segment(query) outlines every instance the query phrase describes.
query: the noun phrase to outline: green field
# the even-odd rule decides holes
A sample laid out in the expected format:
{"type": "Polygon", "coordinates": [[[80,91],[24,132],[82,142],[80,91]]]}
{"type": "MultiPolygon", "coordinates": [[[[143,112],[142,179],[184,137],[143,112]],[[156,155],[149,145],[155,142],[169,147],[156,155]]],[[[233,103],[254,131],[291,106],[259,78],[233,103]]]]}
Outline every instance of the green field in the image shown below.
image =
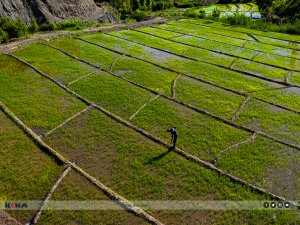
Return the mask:
{"type": "MultiPolygon", "coordinates": [[[[297,41],[299,37],[280,34],[240,29],[204,20],[185,20],[136,29],[62,37],[27,45],[9,55],[0,55],[0,101],[44,142],[104,185],[132,203],[143,200],[164,201],[186,201],[190,200],[209,201],[267,201],[278,200],[266,192],[297,202],[300,197],[300,57],[297,41]],[[179,133],[177,150],[170,149],[170,134],[165,131],[175,125],[179,133]],[[197,163],[180,154],[179,150],[197,158],[197,163]],[[229,175],[245,180],[246,184],[241,184],[229,175]],[[200,160],[206,162],[211,167],[204,167],[200,160]],[[224,171],[228,175],[218,173],[217,169],[224,171]],[[264,189],[264,193],[257,191],[256,187],[264,189]],[[249,33],[261,41],[255,41],[249,33]]],[[[0,190],[6,200],[42,200],[66,166],[25,134],[2,109],[0,113],[0,159],[0,190]]],[[[295,210],[184,210],[148,209],[144,210],[164,224],[300,224],[300,217],[295,210]]],[[[66,210],[60,211],[48,210],[42,212],[38,224],[152,224],[144,218],[124,210],[66,210]]],[[[111,202],[114,198],[95,186],[77,171],[71,170],[58,186],[49,200],[69,201],[74,200],[80,201],[97,200],[111,202]]],[[[30,222],[36,211],[11,211],[11,215],[23,223],[30,222]]]]}

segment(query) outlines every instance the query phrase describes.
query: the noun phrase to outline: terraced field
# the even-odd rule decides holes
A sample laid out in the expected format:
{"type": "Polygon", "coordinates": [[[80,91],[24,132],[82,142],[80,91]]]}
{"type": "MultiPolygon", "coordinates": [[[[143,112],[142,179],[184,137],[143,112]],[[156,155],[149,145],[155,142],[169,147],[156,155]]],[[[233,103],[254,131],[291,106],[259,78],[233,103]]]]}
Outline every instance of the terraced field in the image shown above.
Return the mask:
{"type": "Polygon", "coordinates": [[[198,201],[269,201],[274,200],[291,201],[297,205],[300,194],[300,37],[242,29],[203,20],[183,20],[150,27],[53,39],[29,45],[9,55],[0,55],[0,141],[1,145],[0,190],[6,199],[23,200],[103,200],[127,210],[77,211],[11,211],[11,215],[23,223],[32,220],[40,224],[298,224],[300,219],[295,210],[184,210],[148,209],[135,203],[143,200],[198,201]],[[170,149],[170,137],[166,130],[175,125],[179,133],[177,149],[170,149]]]}

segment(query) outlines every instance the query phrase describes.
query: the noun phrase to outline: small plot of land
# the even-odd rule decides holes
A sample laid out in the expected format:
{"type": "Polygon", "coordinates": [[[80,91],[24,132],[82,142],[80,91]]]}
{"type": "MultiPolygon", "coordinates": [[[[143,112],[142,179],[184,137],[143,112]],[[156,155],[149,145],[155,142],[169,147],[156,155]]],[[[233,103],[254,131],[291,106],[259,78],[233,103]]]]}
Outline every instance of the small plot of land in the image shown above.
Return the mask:
{"type": "Polygon", "coordinates": [[[69,209],[75,208],[74,203],[79,205],[81,200],[85,202],[85,204],[80,206],[91,209],[89,210],[58,210],[56,211],[48,210],[43,213],[39,221],[39,224],[51,225],[54,224],[66,225],[71,224],[84,224],[89,225],[99,224],[103,225],[122,224],[140,224],[144,225],[149,224],[141,218],[134,215],[124,210],[120,207],[120,210],[112,210],[114,211],[106,210],[98,211],[94,209],[100,206],[93,201],[101,201],[104,209],[105,204],[109,206],[112,205],[118,208],[118,206],[114,203],[106,196],[84,178],[80,175],[72,171],[66,176],[60,185],[56,190],[50,201],[66,201],[66,206],[71,208],[69,209]]]}
{"type": "MultiPolygon", "coordinates": [[[[8,119],[4,113],[0,110],[0,141],[1,145],[0,150],[0,159],[2,163],[0,165],[0,183],[1,201],[5,200],[42,201],[53,183],[64,169],[59,165],[50,157],[41,151],[10,119],[8,119]]],[[[23,224],[31,220],[35,212],[33,211],[13,211],[11,215],[23,224]]]]}
{"type": "MultiPolygon", "coordinates": [[[[268,192],[289,200],[297,200],[300,196],[299,176],[300,124],[300,42],[299,37],[237,28],[203,20],[183,20],[150,27],[62,38],[30,45],[8,55],[0,55],[0,101],[11,111],[43,141],[71,162],[75,162],[85,172],[104,185],[131,202],[142,200],[272,200],[268,192]],[[165,131],[175,125],[179,133],[177,149],[170,149],[170,134],[165,131]],[[243,179],[247,185],[239,184],[236,179],[243,179]],[[256,187],[265,189],[265,193],[258,192],[256,187]],[[216,173],[217,168],[223,170],[224,174],[216,173]]],[[[1,110],[0,121],[1,156],[6,164],[0,168],[3,177],[0,190],[10,198],[42,200],[64,168],[31,141],[1,110]],[[24,162],[19,168],[12,167],[20,161],[24,162]]],[[[165,224],[221,224],[262,223],[298,224],[300,219],[291,211],[217,211],[186,211],[152,210],[144,209],[151,215],[165,224]]],[[[42,212],[39,223],[46,224],[148,224],[148,220],[129,211],[50,211],[42,212]]],[[[57,187],[49,200],[114,200],[113,196],[106,194],[73,169],[57,187]]],[[[13,212],[12,215],[22,222],[28,222],[36,212],[13,212]]]]}

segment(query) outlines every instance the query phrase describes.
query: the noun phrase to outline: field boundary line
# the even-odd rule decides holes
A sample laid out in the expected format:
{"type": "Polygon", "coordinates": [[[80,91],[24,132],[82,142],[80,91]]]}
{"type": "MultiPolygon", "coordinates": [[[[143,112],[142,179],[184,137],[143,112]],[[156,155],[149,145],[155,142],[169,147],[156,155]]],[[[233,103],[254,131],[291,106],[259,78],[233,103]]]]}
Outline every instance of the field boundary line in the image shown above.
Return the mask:
{"type": "MultiPolygon", "coordinates": [[[[68,165],[78,172],[96,186],[111,199],[119,202],[123,208],[153,224],[158,225],[164,225],[162,223],[142,209],[142,208],[135,206],[128,200],[111,189],[89,174],[80,167],[73,163],[72,163],[61,155],[55,150],[48,145],[41,139],[17,117],[0,101],[0,107],[6,115],[14,121],[30,138],[34,140],[34,143],[40,147],[41,149],[51,153],[51,155],[57,158],[61,162],[68,165]]],[[[98,109],[102,107],[97,106],[98,109]]]]}
{"type": "Polygon", "coordinates": [[[116,58],[114,59],[110,66],[109,72],[110,71],[111,73],[116,62],[125,56],[123,53],[122,55],[120,55],[116,58]]]}
{"type": "MultiPolygon", "coordinates": [[[[207,84],[211,85],[217,88],[242,96],[247,96],[247,92],[244,93],[230,89],[202,79],[197,77],[183,73],[167,67],[159,65],[160,64],[155,63],[142,59],[126,54],[125,55],[125,56],[145,62],[168,71],[173,72],[178,74],[179,73],[182,75],[201,82],[207,84]]],[[[275,106],[279,108],[299,114],[300,114],[298,111],[276,104],[272,103],[257,97],[253,97],[253,98],[270,105],[275,106]]],[[[60,49],[50,45],[42,44],[44,45],[55,49],[64,53],[70,57],[71,57],[87,64],[88,65],[92,66],[99,69],[99,67],[90,63],[86,61],[73,56],[66,52],[60,49]]],[[[123,54],[123,53],[98,44],[79,38],[77,38],[73,37],[76,39],[99,47],[116,53],[119,54],[123,54]]],[[[148,88],[147,89],[153,93],[157,94],[159,93],[148,88]]],[[[289,85],[289,87],[300,87],[296,85],[289,85]]],[[[139,85],[139,84],[136,83],[126,79],[129,82],[139,85]]],[[[285,88],[286,87],[286,83],[282,82],[281,86],[283,84],[285,88]]],[[[236,72],[243,74],[243,73],[233,70],[236,72]]],[[[104,70],[103,70],[100,68],[102,71],[106,71],[104,70]]],[[[140,87],[144,87],[142,86],[140,84],[140,87]]],[[[117,75],[111,74],[115,76],[117,75]]],[[[119,77],[121,76],[116,76],[119,77]]]]}
{"type": "Polygon", "coordinates": [[[7,116],[9,118],[18,125],[21,129],[25,131],[27,135],[28,136],[34,140],[34,144],[35,143],[42,149],[47,151],[47,153],[50,153],[58,162],[62,162],[64,164],[68,164],[66,165],[72,164],[67,160],[60,154],[53,149],[45,143],[43,142],[41,138],[37,135],[29,128],[17,117],[0,101],[0,107],[2,110],[7,116]]]}
{"type": "Polygon", "coordinates": [[[78,117],[87,111],[93,108],[94,106],[95,105],[90,105],[84,109],[80,111],[74,115],[65,120],[65,121],[54,128],[48,132],[44,135],[43,134],[42,138],[46,138],[47,137],[58,129],[62,127],[69,122],[78,117]]]}
{"type": "MultiPolygon", "coordinates": [[[[154,28],[158,29],[172,32],[176,33],[181,34],[184,36],[189,36],[201,39],[209,40],[210,41],[217,42],[221,44],[226,44],[235,47],[243,48],[249,50],[277,56],[279,56],[292,59],[294,58],[300,60],[300,56],[299,58],[295,58],[295,56],[284,55],[268,52],[260,50],[254,49],[245,46],[250,42],[255,42],[256,44],[256,41],[241,39],[238,40],[245,40],[245,41],[242,46],[240,45],[235,44],[216,40],[206,37],[201,37],[194,33],[186,33],[186,34],[182,32],[172,30],[165,27],[162,28],[157,26],[151,26],[154,28]]],[[[201,47],[194,45],[181,42],[177,42],[179,43],[193,46],[194,47],[202,48],[210,51],[214,51],[214,50],[207,48],[201,47]]],[[[292,51],[295,49],[291,49],[286,47],[279,46],[275,46],[278,47],[282,48],[292,51]]],[[[178,37],[174,37],[166,40],[175,41],[173,39],[178,37]]],[[[145,32],[141,32],[143,31],[135,30],[143,33],[152,35],[152,34],[145,32]]],[[[241,56],[238,56],[229,54],[229,56],[235,57],[239,57],[241,56]]],[[[217,53],[227,54],[229,53],[226,53],[218,51],[217,53]]],[[[269,45],[269,44],[259,42],[264,45],[269,45]]],[[[249,58],[240,57],[242,58],[245,59],[249,60],[249,58]]],[[[154,35],[154,36],[162,38],[161,37],[161,36],[154,35]]],[[[238,38],[230,37],[229,38],[237,39],[238,38]]],[[[223,37],[224,35],[219,34],[223,37]]],[[[296,51],[300,51],[300,50],[296,50],[296,51]]],[[[270,45],[272,46],[274,46],[275,45],[270,45]]],[[[229,37],[227,36],[225,36],[225,37],[229,37]]]]}
{"type": "Polygon", "coordinates": [[[172,96],[172,98],[175,98],[176,96],[176,88],[177,82],[181,75],[182,74],[179,74],[173,79],[172,84],[171,90],[172,96]]]}
{"type": "Polygon", "coordinates": [[[36,224],[38,221],[43,211],[49,200],[52,196],[54,192],[65,177],[71,170],[72,168],[69,164],[67,167],[60,176],[55,182],[51,188],[46,195],[41,206],[38,210],[29,224],[36,224]]]}
{"type": "MultiPolygon", "coordinates": [[[[62,158],[65,163],[70,164],[75,170],[79,171],[82,175],[88,179],[97,186],[110,197],[117,200],[128,210],[142,217],[148,221],[154,224],[160,225],[163,224],[142,209],[133,205],[130,201],[119,195],[96,179],[87,173],[76,165],[74,165],[63,157],[62,158]]],[[[279,196],[269,192],[263,189],[253,185],[241,179],[223,171],[213,165],[187,153],[185,151],[175,148],[174,151],[178,154],[189,160],[196,162],[200,165],[215,171],[229,178],[234,182],[241,184],[251,189],[260,193],[268,195],[275,199],[286,201],[284,197],[279,196]]],[[[144,130],[133,125],[129,122],[110,112],[101,106],[95,104],[87,100],[76,93],[70,90],[66,87],[63,88],[66,92],[73,93],[73,96],[86,103],[92,104],[104,114],[118,122],[151,140],[156,143],[166,147],[170,150],[170,145],[158,138],[150,134],[144,130]]],[[[32,138],[38,142],[39,144],[51,149],[51,147],[47,145],[32,131],[24,125],[25,131],[33,134],[32,138]]],[[[22,123],[18,118],[11,113],[8,113],[7,108],[0,102],[1,107],[10,117],[13,116],[14,121],[17,122],[18,121],[22,123]]],[[[43,76],[46,73],[44,73],[25,61],[21,60],[28,66],[35,69],[34,70],[43,76]]],[[[276,139],[262,132],[258,131],[257,133],[267,137],[276,139]]],[[[220,118],[218,120],[223,120],[230,124],[237,126],[240,126],[220,118]]],[[[55,155],[59,154],[54,150],[52,150],[55,155]]],[[[289,202],[292,204],[298,206],[295,202],[289,202]]],[[[248,128],[243,128],[254,132],[256,132],[248,128]]],[[[300,146],[295,146],[296,149],[300,149],[300,146]]],[[[172,99],[171,97],[166,96],[164,97],[172,99]]],[[[58,83],[54,79],[53,82],[58,83]]],[[[283,141],[277,141],[280,143],[283,141]]],[[[294,145],[288,144],[290,146],[294,145]]],[[[213,116],[217,118],[217,116],[213,116]]],[[[205,112],[204,110],[201,111],[205,112]]]]}
{"type": "MultiPolygon", "coordinates": [[[[250,60],[250,61],[254,62],[255,58],[262,54],[260,51],[259,53],[255,54],[250,60]]],[[[256,60],[255,62],[257,62],[256,60]]],[[[258,63],[259,63],[259,62],[258,61],[258,63]]]]}
{"type": "Polygon", "coordinates": [[[80,80],[92,75],[96,73],[96,71],[92,72],[91,72],[74,80],[66,84],[66,86],[69,86],[79,81],[80,80]]]}
{"type": "Polygon", "coordinates": [[[159,94],[157,95],[156,96],[152,98],[138,109],[129,119],[130,122],[134,117],[138,115],[139,111],[140,112],[148,105],[153,101],[157,99],[162,95],[159,94]]]}
{"type": "Polygon", "coordinates": [[[235,65],[235,61],[236,62],[240,59],[236,58],[238,59],[234,59],[229,67],[231,69],[233,69],[234,63],[235,65]]]}
{"type": "MultiPolygon", "coordinates": [[[[137,44],[142,46],[151,48],[160,51],[170,54],[180,57],[197,62],[201,62],[207,64],[213,65],[222,68],[240,73],[246,75],[259,78],[260,79],[269,81],[274,83],[285,84],[284,82],[274,80],[266,77],[262,77],[255,74],[254,73],[246,72],[236,69],[232,69],[226,66],[221,65],[216,63],[204,61],[202,60],[193,58],[166,50],[160,49],[156,47],[151,46],[139,43],[139,42],[124,38],[119,36],[113,35],[109,33],[105,33],[106,35],[123,40],[137,44]]],[[[284,67],[278,66],[272,64],[261,62],[259,62],[255,61],[260,64],[269,66],[287,71],[291,69],[289,69],[284,67]]],[[[226,55],[233,58],[243,59],[245,60],[252,61],[250,60],[242,57],[234,56],[224,53],[220,53],[219,51],[215,51],[215,54],[216,53],[226,55]]],[[[197,47],[190,45],[181,43],[177,43],[179,44],[201,49],[203,49],[199,47],[197,47]]],[[[205,50],[214,52],[214,51],[205,49],[205,50]]],[[[300,72],[300,68],[299,70],[294,70],[300,72]]],[[[164,38],[158,37],[162,39],[164,38]]],[[[169,40],[167,41],[171,41],[173,40],[169,40]]],[[[177,42],[172,41],[175,43],[177,42]]]]}
{"type": "MultiPolygon", "coordinates": [[[[248,32],[242,31],[237,31],[230,29],[223,28],[219,27],[210,26],[206,24],[204,24],[194,23],[190,21],[186,22],[187,21],[182,21],[183,23],[194,24],[196,25],[208,27],[221,30],[226,30],[238,33],[241,33],[248,34],[248,32]]],[[[263,35],[259,35],[257,36],[267,37],[267,38],[279,40],[284,41],[290,42],[298,44],[300,44],[300,41],[286,40],[288,39],[277,38],[263,35]]],[[[266,32],[269,33],[273,33],[271,32],[266,32]]],[[[262,30],[258,30],[256,31],[260,31],[262,30]]],[[[274,33],[276,33],[275,31],[274,33]]]]}
{"type": "Polygon", "coordinates": [[[245,140],[229,147],[220,152],[215,158],[212,162],[214,165],[217,165],[217,163],[220,158],[221,157],[226,153],[228,152],[236,149],[241,145],[251,142],[255,140],[257,136],[257,134],[255,131],[252,136],[245,140]]]}
{"type": "Polygon", "coordinates": [[[245,33],[255,41],[259,43],[261,42],[256,38],[257,37],[249,33],[245,33]]]}
{"type": "Polygon", "coordinates": [[[194,49],[192,47],[190,48],[185,49],[187,50],[182,51],[181,55],[185,56],[185,55],[189,50],[194,49]]]}
{"type": "MultiPolygon", "coordinates": [[[[246,40],[243,45],[243,48],[246,48],[246,44],[250,41],[248,40],[246,40]]],[[[247,49],[248,49],[248,48],[247,47],[247,49]]]]}
{"type": "Polygon", "coordinates": [[[294,71],[292,70],[291,70],[285,75],[284,80],[287,84],[290,84],[290,77],[294,71]]]}
{"type": "Polygon", "coordinates": [[[235,113],[230,119],[232,122],[235,121],[235,120],[240,114],[242,112],[246,105],[249,101],[251,97],[251,95],[248,95],[243,101],[240,105],[236,112],[235,113]]]}

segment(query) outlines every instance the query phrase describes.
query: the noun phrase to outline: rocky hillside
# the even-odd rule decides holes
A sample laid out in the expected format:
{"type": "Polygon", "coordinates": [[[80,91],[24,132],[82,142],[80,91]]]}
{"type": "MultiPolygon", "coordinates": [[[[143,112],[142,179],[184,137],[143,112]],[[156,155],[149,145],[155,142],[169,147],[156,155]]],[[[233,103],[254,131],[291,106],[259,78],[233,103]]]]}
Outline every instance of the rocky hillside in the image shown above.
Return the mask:
{"type": "Polygon", "coordinates": [[[103,22],[116,22],[118,17],[116,10],[112,8],[109,4],[105,3],[98,3],[102,1],[97,1],[97,5],[93,0],[0,0],[0,17],[7,17],[13,19],[21,18],[23,20],[28,24],[33,18],[39,23],[49,22],[51,21],[58,22],[63,19],[71,19],[94,20],[99,20],[103,22]]]}

